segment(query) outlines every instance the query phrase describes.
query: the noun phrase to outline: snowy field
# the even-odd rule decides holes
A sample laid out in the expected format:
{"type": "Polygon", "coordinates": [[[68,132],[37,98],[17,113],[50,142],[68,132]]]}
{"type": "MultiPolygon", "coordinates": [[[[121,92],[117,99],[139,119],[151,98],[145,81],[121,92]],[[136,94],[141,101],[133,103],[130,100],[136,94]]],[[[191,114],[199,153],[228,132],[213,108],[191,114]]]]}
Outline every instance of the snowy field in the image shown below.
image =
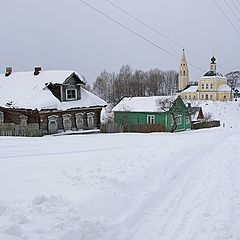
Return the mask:
{"type": "Polygon", "coordinates": [[[238,103],[217,105],[207,104],[207,111],[215,109],[215,116],[225,122],[226,127],[184,132],[172,134],[168,133],[136,134],[99,134],[33,138],[0,137],[0,240],[134,240],[211,240],[240,239],[240,112],[238,103]]]}

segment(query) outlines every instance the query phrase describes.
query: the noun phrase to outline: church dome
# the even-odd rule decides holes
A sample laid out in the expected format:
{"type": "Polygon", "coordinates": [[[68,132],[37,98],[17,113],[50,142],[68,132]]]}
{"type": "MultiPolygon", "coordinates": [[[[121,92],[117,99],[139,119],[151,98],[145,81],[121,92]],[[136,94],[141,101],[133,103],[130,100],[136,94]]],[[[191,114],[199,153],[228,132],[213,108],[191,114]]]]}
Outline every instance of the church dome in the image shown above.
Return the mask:
{"type": "Polygon", "coordinates": [[[213,56],[211,59],[211,63],[214,64],[216,63],[216,58],[213,56]]]}

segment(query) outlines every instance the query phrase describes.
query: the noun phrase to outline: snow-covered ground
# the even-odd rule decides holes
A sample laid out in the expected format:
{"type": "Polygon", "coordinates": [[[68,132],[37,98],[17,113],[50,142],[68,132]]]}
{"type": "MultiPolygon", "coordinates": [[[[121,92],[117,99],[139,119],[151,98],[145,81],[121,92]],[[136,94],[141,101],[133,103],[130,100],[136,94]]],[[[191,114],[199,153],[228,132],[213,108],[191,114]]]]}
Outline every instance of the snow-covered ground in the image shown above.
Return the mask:
{"type": "Polygon", "coordinates": [[[240,150],[239,146],[240,138],[240,112],[238,103],[231,103],[228,108],[223,104],[214,107],[210,102],[206,111],[213,109],[215,115],[219,116],[226,123],[225,127],[177,133],[127,134],[100,134],[31,138],[0,137],[0,240],[6,240],[148,240],[211,240],[240,239],[240,150]]]}

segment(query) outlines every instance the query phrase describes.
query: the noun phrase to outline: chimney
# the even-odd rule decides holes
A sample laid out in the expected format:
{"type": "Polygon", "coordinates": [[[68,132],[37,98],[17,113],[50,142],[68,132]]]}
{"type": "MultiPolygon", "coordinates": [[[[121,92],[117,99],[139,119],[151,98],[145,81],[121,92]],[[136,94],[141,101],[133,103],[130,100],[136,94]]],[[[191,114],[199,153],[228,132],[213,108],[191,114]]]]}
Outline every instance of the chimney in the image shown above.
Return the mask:
{"type": "Polygon", "coordinates": [[[41,71],[41,67],[35,67],[34,74],[35,76],[39,75],[39,74],[41,71]]]}
{"type": "Polygon", "coordinates": [[[10,74],[11,76],[12,71],[12,67],[6,67],[5,77],[6,76],[7,78],[10,74]]]}

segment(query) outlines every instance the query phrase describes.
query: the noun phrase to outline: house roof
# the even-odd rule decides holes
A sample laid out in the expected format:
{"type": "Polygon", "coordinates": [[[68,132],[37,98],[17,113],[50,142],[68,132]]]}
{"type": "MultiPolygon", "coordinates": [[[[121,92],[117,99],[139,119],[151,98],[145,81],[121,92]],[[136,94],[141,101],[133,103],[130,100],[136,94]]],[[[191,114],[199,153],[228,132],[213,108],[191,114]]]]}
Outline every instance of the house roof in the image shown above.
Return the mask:
{"type": "Polygon", "coordinates": [[[193,121],[197,121],[200,113],[202,110],[202,108],[200,107],[190,107],[189,111],[190,111],[191,120],[193,121]]]}
{"type": "Polygon", "coordinates": [[[172,102],[176,100],[177,96],[152,96],[150,97],[126,97],[121,100],[113,109],[112,111],[117,112],[163,112],[158,103],[158,102],[164,100],[162,101],[168,100],[172,102]]]}
{"type": "Polygon", "coordinates": [[[107,104],[106,102],[88,91],[82,88],[81,89],[81,99],[76,101],[60,102],[52,93],[47,87],[48,84],[63,84],[67,78],[69,78],[72,74],[76,74],[79,78],[82,83],[84,83],[83,77],[77,73],[73,71],[53,70],[55,71],[41,71],[39,75],[35,76],[32,71],[30,72],[19,72],[13,73],[6,78],[4,74],[0,74],[0,106],[5,107],[10,107],[32,109],[53,109],[64,110],[74,108],[81,108],[95,106],[103,106],[107,104]]]}

